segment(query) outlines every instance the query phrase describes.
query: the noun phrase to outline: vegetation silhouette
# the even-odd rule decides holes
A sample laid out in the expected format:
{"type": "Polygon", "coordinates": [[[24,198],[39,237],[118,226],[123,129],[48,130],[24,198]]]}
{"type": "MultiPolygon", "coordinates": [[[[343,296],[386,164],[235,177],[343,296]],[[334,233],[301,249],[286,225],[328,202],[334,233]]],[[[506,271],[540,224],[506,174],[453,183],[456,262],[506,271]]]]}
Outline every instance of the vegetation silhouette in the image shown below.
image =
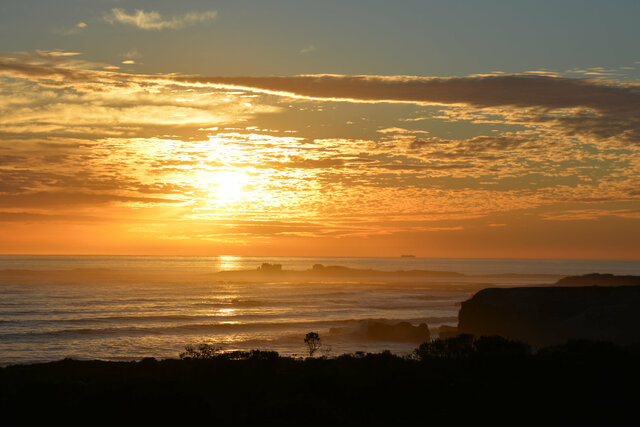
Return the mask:
{"type": "Polygon", "coordinates": [[[182,359],[210,359],[216,356],[222,351],[222,347],[211,344],[203,343],[196,345],[189,345],[185,346],[185,351],[178,356],[182,359]]]}
{"type": "Polygon", "coordinates": [[[310,332],[305,335],[304,342],[306,344],[308,351],[310,357],[313,357],[316,352],[321,348],[322,344],[321,340],[317,332],[310,332]]]}
{"type": "Polygon", "coordinates": [[[25,424],[43,414],[94,418],[100,413],[100,421],[140,420],[145,423],[171,420],[233,426],[245,425],[374,426],[429,424],[440,425],[516,424],[521,425],[630,425],[637,416],[636,404],[640,396],[640,346],[627,346],[576,340],[533,352],[524,344],[497,337],[463,336],[420,344],[412,356],[400,356],[389,352],[344,354],[330,358],[295,358],[268,351],[223,351],[213,344],[187,346],[180,359],[159,360],[147,358],[137,362],[117,362],[66,360],[48,363],[0,367],[0,408],[6,425],[25,424]]]}
{"type": "Polygon", "coordinates": [[[525,357],[531,355],[531,349],[527,344],[517,341],[511,340],[498,336],[491,336],[475,337],[469,334],[461,334],[457,336],[444,339],[438,339],[428,342],[422,343],[419,347],[415,349],[414,354],[419,360],[424,360],[436,358],[453,359],[464,359],[474,357],[496,358],[521,357],[525,357]]]}
{"type": "Polygon", "coordinates": [[[232,351],[223,351],[221,346],[218,346],[210,344],[198,344],[197,346],[189,345],[185,346],[185,352],[181,352],[179,356],[181,360],[267,360],[277,359],[279,356],[278,352],[274,351],[255,350],[245,351],[238,350],[232,351]]]}

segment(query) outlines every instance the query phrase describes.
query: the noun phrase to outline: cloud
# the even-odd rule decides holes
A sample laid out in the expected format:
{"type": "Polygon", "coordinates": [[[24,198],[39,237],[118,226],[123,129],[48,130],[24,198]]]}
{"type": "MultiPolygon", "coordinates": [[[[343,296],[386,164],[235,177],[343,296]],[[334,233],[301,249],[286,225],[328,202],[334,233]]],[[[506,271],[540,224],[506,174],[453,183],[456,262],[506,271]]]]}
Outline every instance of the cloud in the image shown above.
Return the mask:
{"type": "Polygon", "coordinates": [[[413,122],[424,121],[429,119],[429,117],[417,117],[415,118],[402,118],[398,119],[399,121],[406,122],[413,122]]]}
{"type": "Polygon", "coordinates": [[[467,107],[477,109],[493,109],[497,115],[510,116],[513,121],[528,125],[553,127],[565,136],[604,139],[614,138],[625,144],[640,144],[640,85],[636,83],[620,83],[611,81],[563,78],[537,75],[500,75],[445,78],[431,77],[387,76],[304,75],[287,77],[197,77],[177,76],[172,79],[187,83],[231,87],[283,96],[320,100],[377,103],[412,103],[422,105],[435,105],[467,107]],[[517,117],[513,115],[513,111],[520,111],[517,117]]]}
{"type": "Polygon", "coordinates": [[[300,50],[299,52],[300,54],[304,54],[316,51],[318,49],[313,45],[308,45],[300,50]]]}
{"type": "Polygon", "coordinates": [[[81,55],[81,53],[79,52],[71,52],[59,50],[56,50],[52,51],[37,51],[39,54],[54,57],[71,57],[81,55]]]}
{"type": "Polygon", "coordinates": [[[517,75],[445,78],[430,77],[390,76],[304,75],[288,77],[176,77],[178,81],[239,87],[251,90],[304,98],[364,102],[396,102],[445,105],[464,104],[480,107],[512,106],[517,107],[539,107],[557,109],[563,108],[586,107],[599,110],[613,108],[640,108],[640,91],[637,85],[624,85],[584,79],[573,79],[542,76],[517,75]]]}
{"type": "MultiPolygon", "coordinates": [[[[510,107],[525,109],[556,110],[585,109],[598,113],[637,114],[640,109],[640,83],[620,83],[597,80],[561,78],[544,76],[518,75],[442,78],[432,77],[383,76],[311,75],[284,77],[221,77],[129,74],[121,73],[101,74],[101,77],[122,81],[161,81],[178,83],[183,85],[240,88],[255,92],[268,93],[282,96],[332,101],[371,102],[377,103],[390,102],[460,106],[469,106],[477,108],[510,107]]],[[[95,72],[70,64],[43,63],[42,59],[79,55],[73,52],[53,51],[34,54],[23,54],[19,57],[0,56],[0,71],[18,75],[62,78],[75,81],[90,81],[96,78],[95,72]]]]}
{"type": "Polygon", "coordinates": [[[154,11],[146,12],[142,10],[136,10],[134,14],[128,14],[124,9],[114,8],[104,17],[105,21],[113,24],[118,23],[134,26],[141,29],[150,30],[178,29],[214,19],[217,15],[217,11],[190,12],[181,16],[176,16],[165,19],[158,12],[154,11]]]}
{"type": "MultiPolygon", "coordinates": [[[[638,126],[637,84],[527,76],[474,76],[450,79],[419,77],[308,76],[244,79],[104,71],[108,65],[84,61],[74,52],[59,51],[0,54],[0,220],[15,236],[27,230],[40,245],[43,237],[79,224],[88,239],[102,232],[110,243],[121,233],[137,241],[155,235],[158,241],[238,242],[249,245],[274,239],[318,237],[332,239],[366,236],[414,235],[431,232],[434,240],[443,232],[465,241],[491,225],[529,223],[533,218],[549,227],[559,224],[551,219],[590,218],[602,225],[606,221],[638,221],[640,146],[610,149],[599,142],[609,137],[631,141],[638,126]],[[316,111],[320,108],[335,111],[335,122],[355,121],[343,139],[338,136],[340,128],[316,132],[290,110],[316,111]],[[418,106],[379,106],[361,123],[352,106],[326,105],[336,100],[363,102],[408,102],[418,106]],[[239,177],[238,194],[226,198],[217,194],[230,178],[239,177]],[[291,102],[259,92],[323,100],[323,106],[314,101],[291,102]],[[261,113],[282,112],[274,120],[261,113]],[[394,113],[413,119],[397,122],[394,113]],[[593,138],[595,142],[586,145],[580,138],[593,138]],[[228,90],[241,84],[250,90],[228,90]],[[440,104],[425,109],[418,104],[440,104]],[[295,138],[285,132],[298,131],[295,138]]],[[[139,53],[127,46],[117,61],[138,61],[139,53]]],[[[327,117],[318,113],[309,124],[322,125],[327,117]]]]}
{"type": "Polygon", "coordinates": [[[129,203],[133,202],[142,203],[150,203],[159,204],[176,203],[176,200],[164,198],[135,197],[111,194],[104,194],[73,192],[38,192],[16,195],[4,195],[0,201],[0,208],[40,208],[56,206],[87,205],[105,204],[117,202],[122,203],[129,203]]]}
{"type": "Polygon", "coordinates": [[[475,158],[484,158],[492,160],[507,153],[520,149],[530,150],[543,149],[544,145],[536,139],[510,136],[501,136],[497,137],[487,136],[481,136],[463,140],[444,140],[436,138],[418,138],[412,141],[408,147],[412,150],[423,150],[427,153],[429,158],[450,159],[475,158]]]}
{"type": "Polygon", "coordinates": [[[68,85],[81,82],[90,85],[97,81],[119,87],[142,85],[178,86],[202,90],[209,88],[217,89],[240,88],[253,92],[274,94],[280,96],[321,100],[377,103],[394,102],[441,105],[446,107],[433,119],[479,123],[496,123],[521,125],[541,135],[546,134],[549,140],[579,140],[583,143],[595,143],[612,147],[640,145],[640,85],[636,83],[524,75],[476,76],[449,78],[385,76],[305,75],[289,77],[215,77],[135,74],[103,71],[114,67],[73,60],[70,56],[78,53],[54,51],[5,55],[0,55],[0,72],[18,78],[49,80],[48,85],[68,85]]]}
{"type": "Polygon", "coordinates": [[[568,210],[561,212],[556,212],[541,214],[542,220],[555,221],[596,220],[604,216],[613,216],[625,218],[640,219],[640,209],[620,209],[614,210],[592,209],[585,209],[581,210],[568,210]]]}
{"type": "MultiPolygon", "coordinates": [[[[493,210],[493,206],[481,206],[484,199],[501,209],[563,201],[581,203],[588,198],[608,196],[613,201],[630,199],[637,186],[638,157],[636,147],[606,151],[597,142],[611,134],[620,140],[633,139],[638,120],[634,103],[637,86],[596,81],[517,76],[440,79],[412,77],[372,77],[357,90],[379,91],[382,85],[397,100],[404,96],[405,81],[444,84],[452,92],[463,79],[469,91],[431,96],[425,89],[417,104],[436,100],[445,106],[437,110],[418,107],[412,118],[428,114],[433,121],[468,122],[493,120],[497,123],[520,125],[490,136],[464,133],[460,140],[433,127],[431,135],[424,130],[393,127],[393,122],[370,128],[373,140],[342,139],[305,141],[268,138],[265,123],[231,131],[236,121],[257,119],[259,114],[284,110],[270,97],[253,97],[249,107],[245,91],[227,91],[229,78],[159,75],[103,71],[104,65],[80,61],[63,51],[0,55],[0,72],[5,86],[0,91],[0,136],[6,140],[0,161],[5,166],[5,191],[46,189],[50,191],[77,189],[78,185],[58,176],[49,180],[20,172],[14,177],[9,169],[20,170],[26,158],[37,168],[42,166],[60,172],[56,164],[87,163],[83,148],[64,155],[75,156],[55,163],[43,160],[34,165],[33,152],[43,152],[26,141],[32,140],[49,141],[64,138],[99,144],[106,151],[112,138],[121,138],[128,152],[144,153],[146,160],[122,160],[122,174],[146,164],[148,182],[158,183],[166,174],[174,179],[198,173],[195,200],[209,200],[207,192],[216,185],[215,170],[226,167],[244,168],[249,177],[258,172],[275,177],[268,181],[274,212],[280,209],[318,210],[319,191],[345,192],[343,201],[321,205],[333,214],[363,206],[354,202],[370,191],[372,198],[365,201],[376,213],[401,207],[411,212],[427,209],[416,200],[438,201],[444,213],[464,203],[475,213],[493,210]],[[513,81],[525,86],[534,83],[584,87],[581,97],[575,89],[572,99],[550,89],[534,103],[527,91],[486,90],[487,78],[495,88],[513,81]],[[174,139],[207,138],[206,150],[194,142],[192,153],[173,147],[165,159],[158,149],[174,139]],[[471,189],[463,201],[451,199],[452,188],[471,189]],[[588,149],[572,136],[598,139],[588,149]],[[388,205],[380,201],[382,189],[388,189],[388,205]],[[470,205],[473,198],[479,202],[477,210],[470,205]],[[408,187],[407,194],[397,194],[401,187],[408,187]],[[597,95],[610,92],[610,100],[597,95]],[[409,207],[399,200],[413,200],[409,207]],[[16,144],[24,145],[24,151],[16,150],[16,144]]],[[[298,76],[289,78],[288,93],[310,93],[309,87],[320,76],[298,76]]],[[[354,96],[350,76],[330,76],[333,87],[343,84],[340,94],[354,96]]],[[[142,186],[123,183],[113,193],[132,197],[143,193],[142,186]]],[[[90,164],[100,170],[103,161],[92,151],[90,164]]],[[[120,151],[120,145],[104,152],[107,159],[120,151]]],[[[150,191],[167,194],[167,187],[153,187],[150,191]]],[[[212,209],[204,201],[197,209],[212,209]]],[[[195,182],[190,177],[178,185],[195,182]]],[[[256,78],[259,83],[272,78],[256,78]]],[[[47,160],[57,154],[47,153],[47,160]]]]}
{"type": "Polygon", "coordinates": [[[89,26],[84,22],[78,22],[76,25],[70,28],[63,28],[55,29],[54,32],[57,33],[67,36],[76,35],[84,30],[89,26]]]}
{"type": "Polygon", "coordinates": [[[428,134],[429,132],[430,131],[417,130],[413,130],[397,127],[389,127],[391,128],[386,128],[377,130],[378,133],[387,134],[428,134]]]}
{"type": "Polygon", "coordinates": [[[139,51],[135,48],[133,48],[131,49],[122,55],[124,58],[129,59],[134,59],[138,58],[142,56],[139,51]]]}

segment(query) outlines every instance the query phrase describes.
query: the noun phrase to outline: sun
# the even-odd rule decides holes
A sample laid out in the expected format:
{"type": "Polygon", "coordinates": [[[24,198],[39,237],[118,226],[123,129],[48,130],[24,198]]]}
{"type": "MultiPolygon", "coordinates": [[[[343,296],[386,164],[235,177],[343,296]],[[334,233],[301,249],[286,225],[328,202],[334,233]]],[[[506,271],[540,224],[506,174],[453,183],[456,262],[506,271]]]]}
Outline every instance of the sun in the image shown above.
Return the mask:
{"type": "Polygon", "coordinates": [[[206,189],[209,198],[213,200],[218,204],[227,204],[238,200],[243,195],[243,188],[247,181],[247,177],[245,173],[232,171],[213,171],[202,173],[197,175],[196,179],[199,183],[201,188],[206,189]]]}
{"type": "Polygon", "coordinates": [[[215,180],[217,184],[216,192],[219,199],[223,201],[233,201],[240,197],[246,177],[244,174],[237,172],[230,172],[226,171],[216,173],[215,180]]]}

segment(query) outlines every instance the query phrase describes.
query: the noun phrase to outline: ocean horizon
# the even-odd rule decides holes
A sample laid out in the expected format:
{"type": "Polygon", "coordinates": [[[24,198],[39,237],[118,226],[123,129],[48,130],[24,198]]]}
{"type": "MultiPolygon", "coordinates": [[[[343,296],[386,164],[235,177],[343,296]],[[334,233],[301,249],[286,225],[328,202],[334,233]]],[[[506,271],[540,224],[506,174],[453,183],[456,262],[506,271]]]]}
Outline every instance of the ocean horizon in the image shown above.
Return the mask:
{"type": "Polygon", "coordinates": [[[86,269],[105,268],[119,270],[164,270],[202,272],[216,272],[226,270],[251,270],[263,263],[281,264],[285,269],[302,270],[311,268],[314,264],[335,265],[353,268],[374,269],[386,271],[421,269],[435,271],[450,271],[465,274],[536,274],[573,275],[595,273],[624,274],[640,274],[640,260],[557,259],[539,258],[442,258],[420,257],[320,257],[298,256],[237,256],[227,255],[205,256],[145,255],[0,255],[0,269],[51,270],[86,269]]]}
{"type": "Polygon", "coordinates": [[[413,342],[373,340],[366,333],[371,322],[427,324],[433,336],[441,325],[455,326],[460,304],[482,287],[552,284],[562,276],[591,273],[640,274],[640,261],[618,261],[478,259],[301,257],[230,257],[92,256],[13,256],[0,256],[0,364],[43,362],[65,358],[115,360],[135,360],[145,357],[176,358],[186,345],[201,343],[217,344],[224,350],[273,350],[285,355],[304,355],[303,336],[310,331],[318,331],[323,341],[325,354],[332,355],[360,351],[391,351],[398,354],[409,354],[419,343],[413,342]],[[386,271],[415,270],[450,271],[467,275],[395,280],[394,276],[368,280],[338,279],[326,282],[265,280],[260,282],[222,278],[214,273],[226,270],[254,270],[263,263],[281,264],[285,270],[306,270],[317,264],[386,271]]]}

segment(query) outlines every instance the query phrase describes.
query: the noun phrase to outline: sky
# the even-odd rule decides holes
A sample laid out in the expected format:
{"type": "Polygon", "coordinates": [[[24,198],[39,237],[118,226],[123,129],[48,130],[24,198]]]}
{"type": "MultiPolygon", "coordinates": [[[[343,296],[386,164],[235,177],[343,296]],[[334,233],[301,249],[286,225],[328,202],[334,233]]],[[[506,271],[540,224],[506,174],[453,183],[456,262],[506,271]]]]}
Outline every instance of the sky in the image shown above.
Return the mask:
{"type": "Polygon", "coordinates": [[[640,50],[639,2],[633,1],[268,1],[21,0],[0,2],[0,254],[94,254],[396,256],[640,259],[640,50]]]}

